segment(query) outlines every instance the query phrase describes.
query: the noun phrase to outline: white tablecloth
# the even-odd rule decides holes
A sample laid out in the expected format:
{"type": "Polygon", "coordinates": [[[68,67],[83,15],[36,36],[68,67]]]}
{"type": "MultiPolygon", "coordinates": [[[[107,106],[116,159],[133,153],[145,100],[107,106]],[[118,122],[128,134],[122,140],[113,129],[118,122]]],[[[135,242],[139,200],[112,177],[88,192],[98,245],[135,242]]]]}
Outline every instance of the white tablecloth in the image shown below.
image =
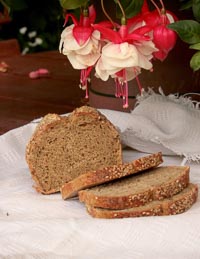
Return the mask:
{"type": "MultiPolygon", "coordinates": [[[[80,203],[75,199],[63,201],[60,194],[45,196],[38,193],[32,188],[33,183],[24,157],[26,145],[36,125],[33,122],[28,125],[18,128],[0,136],[0,258],[42,258],[40,259],[50,258],[54,259],[58,258],[69,259],[67,258],[93,259],[97,258],[104,259],[109,259],[113,258],[118,259],[156,259],[169,259],[176,258],[185,259],[200,258],[200,199],[194,204],[190,210],[182,214],[173,216],[151,217],[116,219],[96,219],[87,214],[84,205],[80,203]]],[[[192,182],[197,183],[200,187],[200,165],[196,163],[192,163],[190,177],[192,182]]],[[[124,150],[124,160],[127,161],[145,154],[130,150],[124,150]]],[[[170,157],[164,156],[164,164],[174,164],[179,165],[183,158],[172,156],[170,157]]]]}

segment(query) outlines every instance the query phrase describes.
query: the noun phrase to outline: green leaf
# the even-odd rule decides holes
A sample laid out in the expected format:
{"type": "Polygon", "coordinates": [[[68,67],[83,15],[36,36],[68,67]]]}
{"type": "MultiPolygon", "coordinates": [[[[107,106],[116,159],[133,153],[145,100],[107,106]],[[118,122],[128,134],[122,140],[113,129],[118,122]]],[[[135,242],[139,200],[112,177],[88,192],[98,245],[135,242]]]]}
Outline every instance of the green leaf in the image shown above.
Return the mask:
{"type": "Polygon", "coordinates": [[[200,51],[199,51],[195,53],[192,57],[190,61],[190,67],[194,70],[192,71],[196,71],[200,69],[200,51]]]}
{"type": "MultiPolygon", "coordinates": [[[[119,2],[121,3],[121,4],[124,10],[126,17],[126,18],[130,18],[138,14],[141,10],[143,3],[144,0],[124,0],[119,2]]],[[[113,0],[116,2],[117,6],[117,17],[120,18],[122,17],[122,12],[117,3],[118,3],[118,0],[113,0]]]]}
{"type": "Polygon", "coordinates": [[[86,0],[58,0],[60,1],[60,5],[65,9],[76,9],[80,7],[85,5],[88,1],[86,0]]]}
{"type": "Polygon", "coordinates": [[[192,8],[195,19],[200,22],[200,0],[193,0],[192,8]]]}
{"type": "Polygon", "coordinates": [[[25,9],[29,7],[28,6],[25,0],[20,0],[22,1],[16,0],[5,0],[4,3],[5,1],[6,5],[8,5],[12,12],[13,11],[20,11],[25,9]]]}
{"type": "Polygon", "coordinates": [[[177,32],[180,38],[185,42],[189,44],[195,44],[200,42],[200,25],[198,22],[191,20],[181,20],[174,23],[169,24],[168,27],[168,28],[172,29],[177,32]]]}
{"type": "Polygon", "coordinates": [[[191,49],[200,50],[200,43],[196,43],[198,44],[194,44],[189,47],[191,49]]]}
{"type": "Polygon", "coordinates": [[[192,0],[188,0],[190,1],[183,2],[181,5],[180,10],[186,10],[190,8],[192,8],[192,0]]]}

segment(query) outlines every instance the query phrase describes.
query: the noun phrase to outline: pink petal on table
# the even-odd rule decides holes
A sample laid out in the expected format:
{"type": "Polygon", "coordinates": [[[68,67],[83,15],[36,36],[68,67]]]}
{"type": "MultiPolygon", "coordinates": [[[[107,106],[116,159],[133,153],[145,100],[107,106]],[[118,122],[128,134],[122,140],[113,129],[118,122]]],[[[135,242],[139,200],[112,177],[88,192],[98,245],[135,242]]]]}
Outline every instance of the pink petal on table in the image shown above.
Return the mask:
{"type": "Polygon", "coordinates": [[[39,77],[39,75],[37,71],[33,71],[29,73],[29,78],[34,79],[40,78],[39,77]]]}
{"type": "Polygon", "coordinates": [[[36,71],[40,74],[38,75],[49,75],[49,70],[45,68],[41,68],[36,71]]]}

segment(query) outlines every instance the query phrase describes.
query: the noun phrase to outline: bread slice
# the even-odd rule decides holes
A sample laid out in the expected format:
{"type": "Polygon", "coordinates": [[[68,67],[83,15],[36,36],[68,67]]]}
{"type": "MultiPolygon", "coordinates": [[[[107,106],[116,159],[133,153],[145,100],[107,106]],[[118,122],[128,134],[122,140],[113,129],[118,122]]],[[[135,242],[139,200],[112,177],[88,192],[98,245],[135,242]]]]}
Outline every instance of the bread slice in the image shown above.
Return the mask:
{"type": "Polygon", "coordinates": [[[87,205],[87,210],[90,215],[97,218],[105,218],[109,219],[114,218],[137,217],[146,216],[154,216],[173,215],[182,213],[189,209],[195,202],[197,200],[198,194],[198,189],[197,185],[190,183],[187,187],[177,194],[169,198],[167,198],[161,201],[153,201],[143,206],[120,210],[105,209],[101,208],[93,207],[89,205],[87,205]]]}
{"type": "Polygon", "coordinates": [[[153,200],[161,200],[165,198],[169,198],[182,190],[188,185],[189,181],[189,166],[161,166],[156,168],[151,169],[146,172],[131,176],[109,183],[97,186],[90,189],[79,191],[79,200],[85,203],[90,206],[103,208],[114,209],[122,209],[129,208],[137,206],[141,206],[153,200]]]}
{"type": "Polygon", "coordinates": [[[26,158],[32,177],[36,184],[35,188],[41,193],[48,194],[60,191],[61,186],[65,183],[77,177],[81,174],[91,170],[95,170],[103,167],[122,163],[122,151],[119,133],[118,132],[113,124],[102,114],[97,110],[91,107],[84,106],[74,110],[69,116],[62,117],[56,114],[50,114],[46,116],[37,127],[32,137],[27,146],[26,153],[26,158]]]}
{"type": "Polygon", "coordinates": [[[155,167],[162,163],[163,162],[162,157],[162,153],[159,152],[154,154],[139,158],[131,162],[118,165],[109,166],[98,170],[88,172],[79,176],[73,180],[69,182],[64,184],[61,188],[62,198],[65,199],[76,196],[78,192],[78,191],[91,187],[117,179],[132,174],[151,168],[155,167]]]}

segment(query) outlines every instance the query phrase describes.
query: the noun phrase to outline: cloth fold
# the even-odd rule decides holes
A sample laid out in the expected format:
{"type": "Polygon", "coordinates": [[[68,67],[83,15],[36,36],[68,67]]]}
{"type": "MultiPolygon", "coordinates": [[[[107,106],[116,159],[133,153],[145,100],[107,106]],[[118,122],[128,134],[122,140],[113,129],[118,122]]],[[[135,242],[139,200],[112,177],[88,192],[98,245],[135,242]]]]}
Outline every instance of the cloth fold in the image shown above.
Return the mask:
{"type": "Polygon", "coordinates": [[[159,93],[155,93],[151,88],[147,92],[143,91],[142,95],[137,97],[137,103],[135,109],[130,113],[121,112],[102,109],[101,112],[104,113],[113,124],[120,130],[122,142],[125,145],[140,151],[150,153],[161,151],[166,155],[177,155],[184,156],[187,160],[200,161],[200,111],[199,107],[200,103],[193,101],[188,97],[179,96],[175,94],[165,95],[160,87],[159,93]]]}

